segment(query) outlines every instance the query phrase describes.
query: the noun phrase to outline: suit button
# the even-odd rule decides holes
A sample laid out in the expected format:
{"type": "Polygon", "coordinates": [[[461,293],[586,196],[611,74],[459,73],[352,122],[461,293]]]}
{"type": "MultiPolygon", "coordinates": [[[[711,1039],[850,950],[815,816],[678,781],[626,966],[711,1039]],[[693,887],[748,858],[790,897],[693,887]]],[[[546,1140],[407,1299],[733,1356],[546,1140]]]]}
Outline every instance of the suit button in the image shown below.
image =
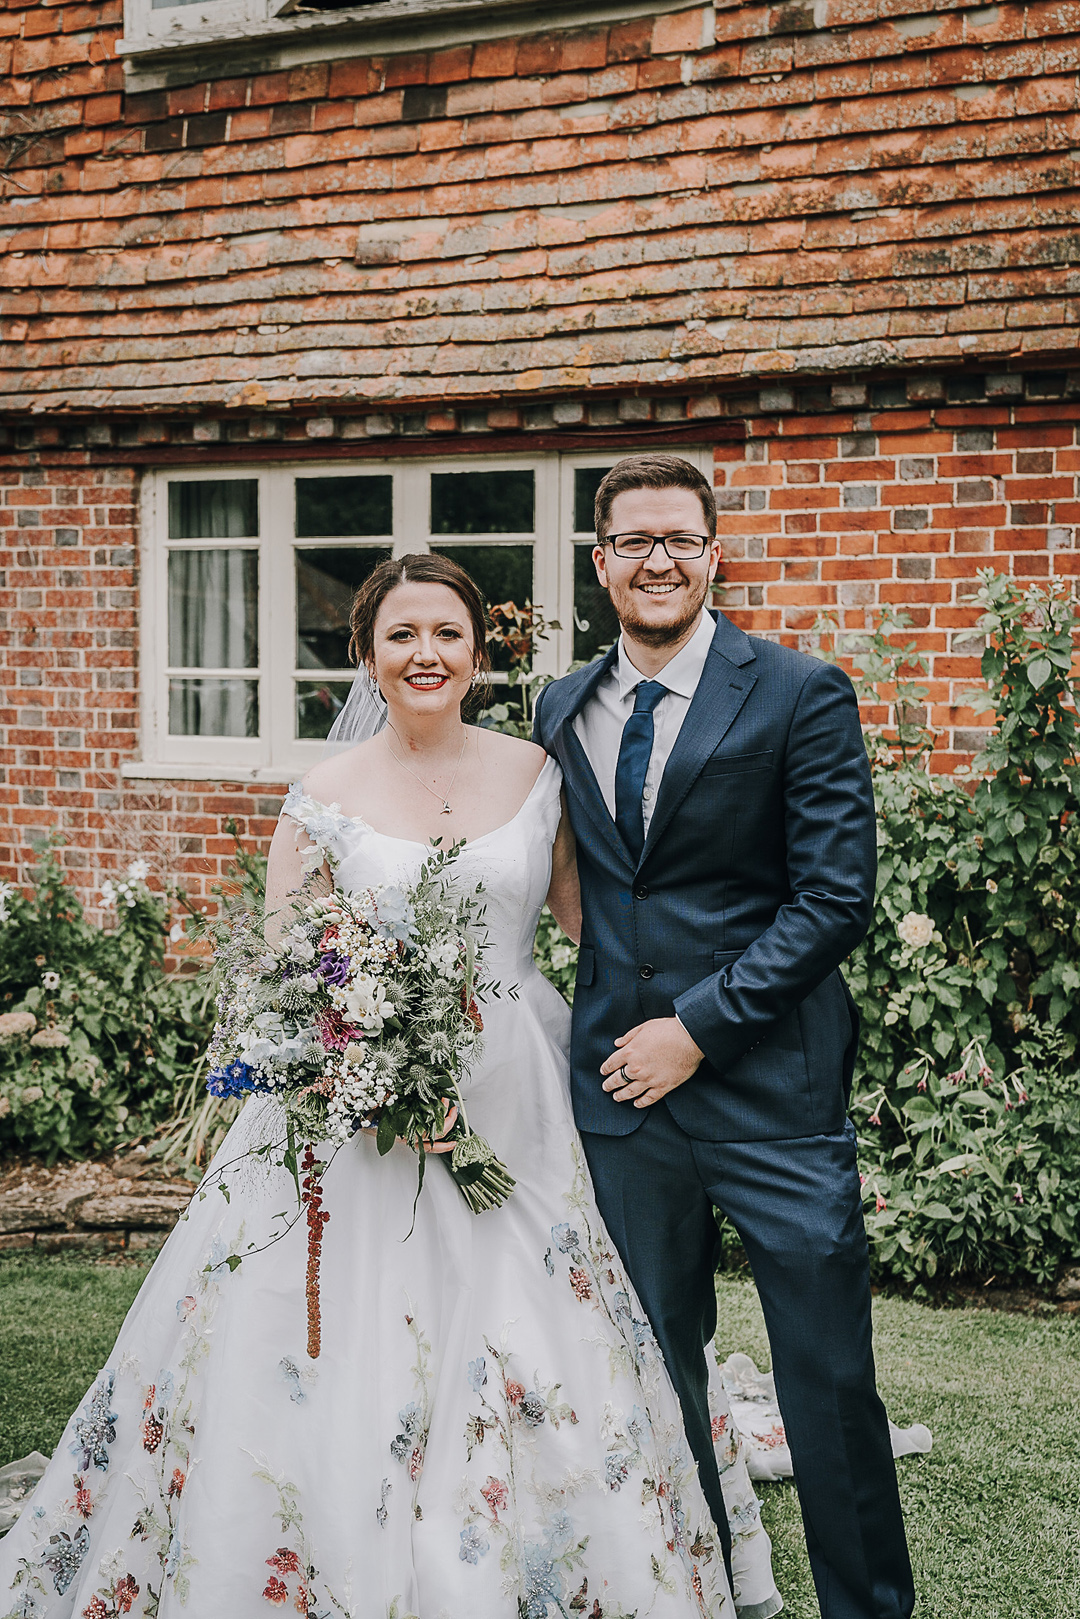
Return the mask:
{"type": "Polygon", "coordinates": [[[638,968],[640,978],[644,980],[649,980],[654,976],[655,968],[650,964],[644,964],[638,968]]]}
{"type": "Polygon", "coordinates": [[[633,897],[637,900],[645,900],[649,894],[649,889],[647,885],[641,884],[634,888],[633,893],[633,897]]]}

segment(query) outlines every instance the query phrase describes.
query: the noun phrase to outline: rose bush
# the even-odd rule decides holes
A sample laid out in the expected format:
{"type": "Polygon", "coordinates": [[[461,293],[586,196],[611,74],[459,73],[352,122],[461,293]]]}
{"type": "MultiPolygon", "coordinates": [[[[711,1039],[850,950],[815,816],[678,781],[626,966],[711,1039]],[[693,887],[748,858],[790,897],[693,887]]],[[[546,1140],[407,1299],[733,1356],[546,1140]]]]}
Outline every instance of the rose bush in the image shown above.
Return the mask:
{"type": "Polygon", "coordinates": [[[169,915],[166,900],[145,886],[146,867],[136,861],[123,879],[102,885],[106,900],[115,907],[115,927],[101,928],[88,923],[74,889],[67,883],[55,840],[43,848],[29,895],[5,883],[0,891],[0,1151],[18,1148],[53,1162],[61,1155],[83,1156],[106,1150],[151,1131],[175,1109],[177,1095],[209,1033],[203,985],[191,976],[167,975],[161,970],[169,915]]]}

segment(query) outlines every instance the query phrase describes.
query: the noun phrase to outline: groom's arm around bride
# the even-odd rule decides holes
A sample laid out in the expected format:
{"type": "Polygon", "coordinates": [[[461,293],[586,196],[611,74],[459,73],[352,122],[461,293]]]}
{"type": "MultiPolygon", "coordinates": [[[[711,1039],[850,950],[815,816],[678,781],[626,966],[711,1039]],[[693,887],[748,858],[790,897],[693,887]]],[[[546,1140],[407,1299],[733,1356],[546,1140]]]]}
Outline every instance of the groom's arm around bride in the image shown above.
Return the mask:
{"type": "Polygon", "coordinates": [[[875,879],[875,817],[870,777],[853,689],[842,671],[741,631],[704,608],[719,558],[712,489],[694,467],[671,456],[645,456],[618,463],[598,490],[596,566],[623,630],[608,656],[546,688],[538,702],[535,736],[561,763],[577,846],[582,902],[582,936],[572,1029],[573,1104],[604,1217],[646,1307],[683,1405],[687,1431],[718,1527],[726,1528],[708,1422],[705,1355],[715,1329],[716,1206],[733,1220],[751,1260],[769,1331],[777,1388],[793,1458],[819,1600],[826,1619],[907,1619],[913,1596],[886,1419],[876,1392],[870,1334],[868,1265],[852,1126],[845,1119],[857,1041],[857,1016],[838,967],[869,925],[875,879]]]}

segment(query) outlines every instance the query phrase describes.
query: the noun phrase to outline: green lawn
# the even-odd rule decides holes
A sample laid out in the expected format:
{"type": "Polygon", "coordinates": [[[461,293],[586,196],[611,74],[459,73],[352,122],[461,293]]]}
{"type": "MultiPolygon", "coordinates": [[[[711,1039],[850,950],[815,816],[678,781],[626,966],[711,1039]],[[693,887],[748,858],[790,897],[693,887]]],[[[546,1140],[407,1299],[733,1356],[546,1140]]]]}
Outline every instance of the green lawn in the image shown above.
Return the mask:
{"type": "MultiPolygon", "coordinates": [[[[900,1424],[922,1421],[934,1432],[932,1453],[900,1459],[898,1468],[919,1597],[917,1619],[1071,1619],[1080,1614],[1080,1317],[1026,1317],[980,1310],[936,1310],[897,1299],[875,1300],[876,1347],[880,1386],[892,1419],[900,1424]]],[[[774,1543],[775,1568],[789,1619],[818,1619],[793,1485],[761,1485],[765,1522],[774,1543]]],[[[769,1365],[764,1327],[754,1290],[745,1282],[722,1280],[719,1286],[720,1326],[717,1342],[723,1356],[740,1348],[769,1365]]]]}
{"type": "MultiPolygon", "coordinates": [[[[930,1456],[904,1458],[899,1469],[920,1595],[918,1619],[1071,1619],[1080,1609],[1080,1317],[1041,1318],[968,1310],[936,1310],[891,1298],[875,1303],[880,1378],[890,1413],[899,1422],[924,1421],[935,1434],[930,1456]]],[[[0,1259],[0,1465],[35,1448],[50,1453],[66,1421],[109,1352],[119,1322],[145,1274],[145,1264],[12,1255],[0,1259]]],[[[795,1494],[791,1485],[765,1485],[760,1488],[788,1619],[817,1619],[795,1494]]],[[[719,1285],[721,1353],[742,1349],[767,1366],[767,1345],[755,1294],[748,1283],[724,1279],[719,1285]]]]}
{"type": "Polygon", "coordinates": [[[54,1256],[24,1256],[16,1253],[0,1257],[0,1466],[35,1449],[50,1455],[67,1421],[99,1369],[105,1364],[122,1319],[149,1268],[149,1262],[91,1260],[54,1256]]]}

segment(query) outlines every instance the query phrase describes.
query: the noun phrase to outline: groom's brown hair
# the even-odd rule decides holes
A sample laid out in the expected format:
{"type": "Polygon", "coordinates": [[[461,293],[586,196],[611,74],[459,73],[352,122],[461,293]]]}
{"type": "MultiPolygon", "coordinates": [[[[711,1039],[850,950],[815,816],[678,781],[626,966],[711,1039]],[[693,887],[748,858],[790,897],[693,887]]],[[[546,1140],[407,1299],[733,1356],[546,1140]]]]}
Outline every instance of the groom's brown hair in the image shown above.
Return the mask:
{"type": "Polygon", "coordinates": [[[598,486],[594,506],[594,522],[598,542],[603,545],[610,523],[612,505],[617,494],[643,488],[653,489],[676,488],[688,490],[699,495],[709,536],[716,538],[716,503],[712,485],[697,468],[682,458],[664,454],[642,454],[623,458],[611,468],[598,486]]]}

